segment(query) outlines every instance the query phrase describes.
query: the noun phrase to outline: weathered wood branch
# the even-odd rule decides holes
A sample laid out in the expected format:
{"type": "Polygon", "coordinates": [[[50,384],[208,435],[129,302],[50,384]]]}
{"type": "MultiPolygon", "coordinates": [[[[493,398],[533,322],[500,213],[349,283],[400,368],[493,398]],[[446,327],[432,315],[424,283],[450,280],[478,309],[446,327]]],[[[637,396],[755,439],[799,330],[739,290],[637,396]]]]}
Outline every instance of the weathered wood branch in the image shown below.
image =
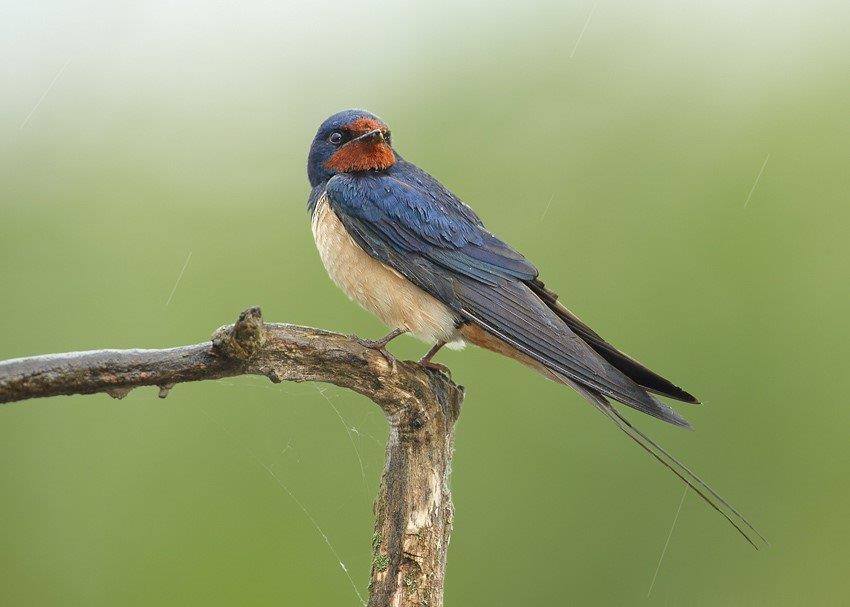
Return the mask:
{"type": "Polygon", "coordinates": [[[217,329],[210,342],[159,350],[103,350],[30,357],[0,362],[0,403],[59,395],[105,393],[119,399],[138,386],[159,386],[162,399],[177,383],[251,374],[267,376],[271,381],[319,381],[354,390],[380,405],[390,425],[385,466],[375,507],[376,518],[369,598],[369,607],[442,606],[446,558],[452,523],[453,508],[448,484],[453,448],[453,430],[463,398],[463,389],[444,376],[412,362],[389,362],[382,354],[362,346],[356,339],[317,329],[284,324],[265,324],[258,308],[244,310],[235,324],[217,329]]]}

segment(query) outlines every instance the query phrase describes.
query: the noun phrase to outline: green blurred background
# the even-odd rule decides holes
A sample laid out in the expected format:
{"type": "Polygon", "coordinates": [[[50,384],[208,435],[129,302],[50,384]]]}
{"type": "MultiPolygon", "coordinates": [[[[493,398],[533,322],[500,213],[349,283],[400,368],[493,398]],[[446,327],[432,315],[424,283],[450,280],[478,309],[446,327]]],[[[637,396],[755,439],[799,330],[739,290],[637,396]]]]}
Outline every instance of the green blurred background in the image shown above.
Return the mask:
{"type": "MultiPolygon", "coordinates": [[[[2,2],[0,129],[0,358],[105,347],[159,347],[200,341],[249,305],[260,304],[268,318],[378,337],[385,329],[336,290],[319,264],[306,217],[305,154],[318,123],[343,107],[368,107],[390,123],[398,151],[439,178],[479,212],[489,227],[534,260],[563,300],[605,336],[697,394],[706,405],[681,408],[697,429],[691,434],[633,414],[632,419],[697,470],[756,523],[773,545],[758,554],[691,494],[686,499],[651,593],[647,596],[683,487],[573,393],[483,351],[439,354],[469,391],[458,429],[452,482],[457,510],[448,567],[447,605],[828,605],[850,601],[850,506],[847,379],[850,156],[850,11],[846,2],[746,2],[358,3],[143,3],[96,2],[2,2]]],[[[0,408],[0,604],[12,606],[189,605],[353,605],[367,589],[373,504],[387,428],[375,405],[334,387],[238,378],[176,387],[166,401],[144,388],[119,402],[102,395],[33,401],[0,408]]],[[[420,356],[424,346],[405,337],[391,348],[402,357],[420,356]]]]}

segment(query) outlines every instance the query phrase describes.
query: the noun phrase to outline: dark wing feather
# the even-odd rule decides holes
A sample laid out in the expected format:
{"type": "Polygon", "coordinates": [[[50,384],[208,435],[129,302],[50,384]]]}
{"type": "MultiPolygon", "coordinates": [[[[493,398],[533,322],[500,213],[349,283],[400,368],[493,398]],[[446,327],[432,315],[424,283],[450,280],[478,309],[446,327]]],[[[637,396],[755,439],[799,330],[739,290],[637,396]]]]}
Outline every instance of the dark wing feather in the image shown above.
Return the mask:
{"type": "Polygon", "coordinates": [[[460,305],[460,313],[468,320],[480,326],[553,371],[638,410],[678,426],[689,427],[687,421],[670,408],[659,401],[597,354],[565,324],[522,282],[505,280],[496,288],[467,279],[461,279],[459,287],[455,289],[460,305]]]}
{"type": "Polygon", "coordinates": [[[539,279],[534,279],[528,283],[530,288],[580,337],[601,356],[631,379],[648,390],[680,401],[695,404],[700,403],[697,398],[651,370],[610,344],[559,302],[557,294],[547,289],[539,279]]]}

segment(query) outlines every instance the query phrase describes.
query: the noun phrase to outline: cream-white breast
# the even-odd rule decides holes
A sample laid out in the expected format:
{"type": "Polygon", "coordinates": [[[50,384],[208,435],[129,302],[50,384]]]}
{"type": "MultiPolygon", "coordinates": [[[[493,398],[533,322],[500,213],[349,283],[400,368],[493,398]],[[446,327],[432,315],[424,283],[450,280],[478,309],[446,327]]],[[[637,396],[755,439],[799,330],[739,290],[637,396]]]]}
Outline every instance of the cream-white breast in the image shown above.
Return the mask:
{"type": "Polygon", "coordinates": [[[313,216],[312,231],[322,261],[333,282],[354,301],[376,316],[389,327],[405,329],[428,344],[446,341],[449,347],[463,347],[464,341],[457,329],[456,316],[447,306],[412,283],[392,268],[369,256],[352,238],[328,203],[327,196],[323,195],[318,202],[313,216]]]}

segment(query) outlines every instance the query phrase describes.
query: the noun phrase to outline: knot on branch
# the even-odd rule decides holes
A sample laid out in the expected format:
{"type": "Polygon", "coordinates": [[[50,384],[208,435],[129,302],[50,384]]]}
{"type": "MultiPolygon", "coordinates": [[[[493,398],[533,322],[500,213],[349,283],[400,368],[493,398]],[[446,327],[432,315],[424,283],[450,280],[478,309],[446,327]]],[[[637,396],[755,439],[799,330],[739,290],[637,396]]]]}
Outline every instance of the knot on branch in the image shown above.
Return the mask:
{"type": "Polygon", "coordinates": [[[245,361],[261,350],[265,343],[265,329],[261,309],[256,306],[245,310],[240,314],[235,324],[222,327],[215,331],[212,337],[213,348],[222,353],[226,357],[245,361]]]}

